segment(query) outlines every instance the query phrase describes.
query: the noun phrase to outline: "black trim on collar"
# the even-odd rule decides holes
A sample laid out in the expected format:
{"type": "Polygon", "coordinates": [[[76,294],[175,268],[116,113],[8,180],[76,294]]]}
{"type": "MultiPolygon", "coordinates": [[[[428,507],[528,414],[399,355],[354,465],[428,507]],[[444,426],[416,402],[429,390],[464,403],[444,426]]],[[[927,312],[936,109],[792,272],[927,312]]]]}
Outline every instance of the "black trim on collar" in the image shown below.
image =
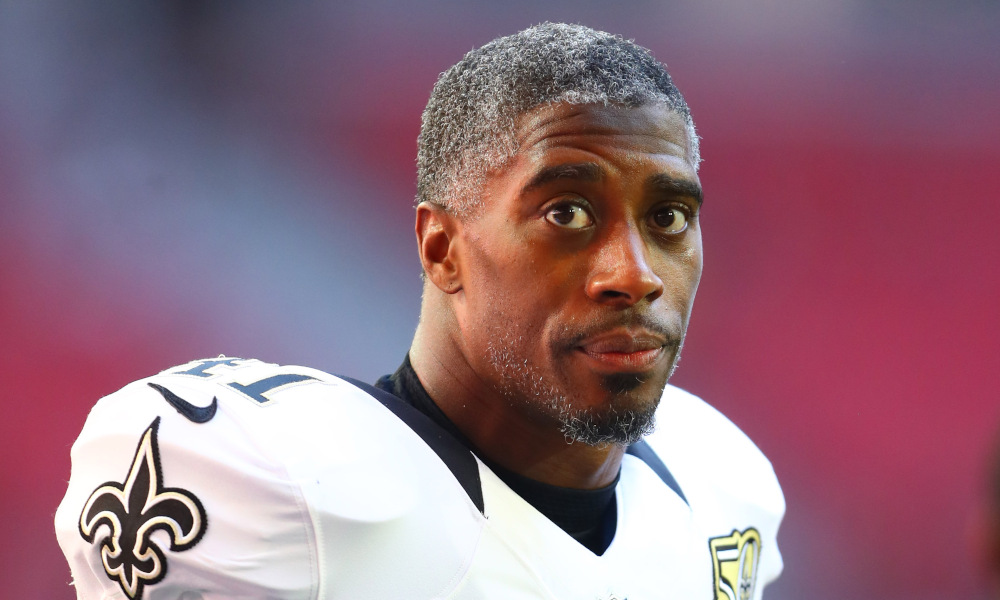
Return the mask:
{"type": "Polygon", "coordinates": [[[626,448],[626,453],[638,458],[647,464],[660,478],[667,486],[671,489],[690,507],[690,505],[676,480],[669,471],[666,466],[651,447],[643,440],[642,440],[626,448]]]}
{"type": "Polygon", "coordinates": [[[439,456],[455,477],[479,511],[484,515],[485,507],[478,463],[473,453],[450,433],[416,408],[386,391],[350,377],[338,376],[342,379],[361,389],[376,399],[408,426],[439,456]]]}

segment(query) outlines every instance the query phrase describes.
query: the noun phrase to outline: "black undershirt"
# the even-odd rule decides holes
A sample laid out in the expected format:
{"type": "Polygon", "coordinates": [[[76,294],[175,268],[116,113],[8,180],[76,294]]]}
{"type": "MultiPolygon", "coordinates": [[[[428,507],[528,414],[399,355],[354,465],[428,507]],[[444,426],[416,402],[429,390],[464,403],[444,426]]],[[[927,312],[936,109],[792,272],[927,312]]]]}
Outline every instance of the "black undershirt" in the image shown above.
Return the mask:
{"type": "Polygon", "coordinates": [[[514,491],[537,510],[579,542],[597,555],[603,554],[613,539],[616,526],[616,515],[615,488],[618,482],[618,477],[608,486],[593,490],[584,490],[554,486],[522,476],[498,465],[482,455],[470,442],[429,396],[415,373],[407,356],[394,374],[381,377],[375,385],[401,399],[423,413],[469,448],[486,464],[514,491]]]}

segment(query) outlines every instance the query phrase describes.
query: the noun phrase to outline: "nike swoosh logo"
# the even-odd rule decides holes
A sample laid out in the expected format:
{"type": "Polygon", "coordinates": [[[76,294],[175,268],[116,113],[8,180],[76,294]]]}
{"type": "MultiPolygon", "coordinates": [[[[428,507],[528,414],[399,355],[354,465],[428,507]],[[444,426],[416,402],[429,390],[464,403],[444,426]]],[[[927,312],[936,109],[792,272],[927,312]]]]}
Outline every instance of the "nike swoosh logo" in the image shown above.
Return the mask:
{"type": "Polygon", "coordinates": [[[179,397],[168,389],[160,385],[151,382],[147,382],[149,386],[158,391],[169,404],[179,412],[182,416],[195,423],[205,423],[211,420],[215,416],[218,405],[217,398],[213,397],[211,404],[206,407],[202,407],[196,406],[179,397]]]}

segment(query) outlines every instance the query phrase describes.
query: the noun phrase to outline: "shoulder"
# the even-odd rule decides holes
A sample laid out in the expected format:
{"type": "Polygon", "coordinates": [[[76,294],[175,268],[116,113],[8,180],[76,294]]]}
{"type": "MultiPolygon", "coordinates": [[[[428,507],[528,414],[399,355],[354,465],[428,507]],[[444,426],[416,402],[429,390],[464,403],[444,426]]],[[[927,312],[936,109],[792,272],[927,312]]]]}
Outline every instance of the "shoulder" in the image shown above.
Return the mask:
{"type": "MultiPolygon", "coordinates": [[[[73,458],[83,465],[105,447],[117,448],[119,440],[147,428],[156,420],[160,448],[195,444],[201,452],[220,457],[218,465],[241,469],[251,454],[258,465],[280,465],[293,458],[293,454],[314,454],[313,461],[327,461],[323,449],[335,452],[366,446],[366,427],[384,427],[392,416],[361,389],[338,377],[316,369],[300,366],[272,364],[253,359],[220,357],[194,361],[133,382],[98,401],[92,409],[73,449],[73,458]]],[[[370,458],[371,454],[357,454],[358,458],[370,458]]]]}
{"type": "Polygon", "coordinates": [[[317,369],[224,357],[189,362],[130,384],[97,402],[72,448],[72,470],[67,492],[56,514],[57,538],[71,565],[79,592],[99,598],[115,589],[136,598],[144,585],[166,590],[175,584],[280,597],[315,594],[319,573],[356,566],[344,543],[361,533],[372,536],[401,523],[432,521],[440,510],[478,515],[449,471],[413,431],[371,395],[345,380],[317,369]],[[154,548],[153,555],[129,553],[141,543],[154,548]],[[220,564],[242,564],[236,571],[211,567],[220,564]]]}
{"type": "Polygon", "coordinates": [[[646,440],[667,463],[671,471],[690,486],[724,482],[725,488],[742,490],[744,498],[783,511],[784,503],[783,496],[771,463],[751,439],[723,414],[700,398],[679,388],[668,385],[665,389],[656,417],[656,430],[646,440]]]}
{"type": "Polygon", "coordinates": [[[674,476],[690,504],[693,518],[709,540],[714,559],[718,563],[724,554],[721,548],[743,548],[746,543],[755,544],[760,553],[759,580],[763,585],[776,578],[783,568],[777,541],[777,532],[785,511],[785,499],[771,463],[749,437],[720,412],[698,397],[678,388],[667,385],[657,412],[657,428],[646,440],[674,476]]]}

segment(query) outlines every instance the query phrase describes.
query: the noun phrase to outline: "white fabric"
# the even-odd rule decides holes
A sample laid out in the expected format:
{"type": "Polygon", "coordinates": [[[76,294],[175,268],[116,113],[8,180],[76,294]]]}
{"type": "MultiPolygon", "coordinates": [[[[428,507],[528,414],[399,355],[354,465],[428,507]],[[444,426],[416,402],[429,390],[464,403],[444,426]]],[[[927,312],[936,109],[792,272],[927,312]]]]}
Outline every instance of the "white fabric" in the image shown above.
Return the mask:
{"type": "Polygon", "coordinates": [[[750,441],[722,415],[695,397],[668,385],[658,415],[658,431],[647,439],[679,482],[690,507],[641,460],[626,455],[617,491],[618,523],[615,539],[602,557],[592,554],[518,496],[480,462],[486,515],[482,515],[442,461],[412,430],[367,393],[334,376],[312,369],[235,359],[205,369],[206,361],[196,361],[131,384],[97,403],[72,450],[72,477],[55,519],[59,542],[69,561],[79,599],[128,598],[119,581],[107,575],[100,548],[112,528],[99,524],[93,544],[85,541],[80,525],[83,508],[103,484],[127,482],[141,438],[157,417],[160,485],[194,495],[204,508],[207,522],[203,537],[191,548],[171,552],[169,531],[155,531],[150,538],[163,550],[167,572],[159,582],[142,586],[142,599],[280,598],[285,599],[563,599],[636,600],[663,598],[722,600],[713,596],[713,558],[708,538],[752,530],[759,532],[761,557],[752,598],[759,599],[764,586],[781,572],[781,559],[775,537],[785,504],[770,464],[750,441]],[[217,398],[217,414],[206,423],[195,423],[176,411],[148,382],[158,383],[192,405],[209,406],[217,398]],[[237,388],[291,373],[310,378],[269,389],[257,398],[237,388]]]}

